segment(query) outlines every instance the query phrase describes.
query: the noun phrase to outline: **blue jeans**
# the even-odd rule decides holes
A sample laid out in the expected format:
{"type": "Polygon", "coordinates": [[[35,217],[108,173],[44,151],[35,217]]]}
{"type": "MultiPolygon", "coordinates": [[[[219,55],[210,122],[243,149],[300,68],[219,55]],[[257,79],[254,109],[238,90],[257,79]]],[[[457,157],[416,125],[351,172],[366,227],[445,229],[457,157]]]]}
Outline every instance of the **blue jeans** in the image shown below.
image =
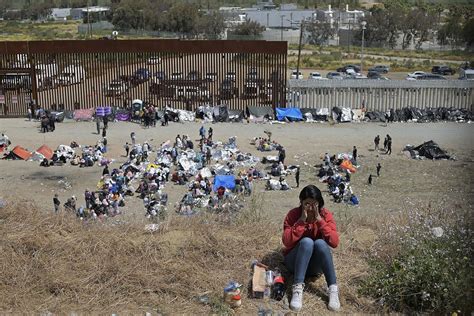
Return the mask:
{"type": "Polygon", "coordinates": [[[313,240],[307,237],[303,237],[298,243],[285,257],[284,260],[285,265],[290,271],[294,273],[294,284],[300,283],[304,283],[305,277],[316,276],[322,272],[324,275],[328,286],[336,284],[336,276],[330,248],[326,242],[322,239],[313,240]]]}

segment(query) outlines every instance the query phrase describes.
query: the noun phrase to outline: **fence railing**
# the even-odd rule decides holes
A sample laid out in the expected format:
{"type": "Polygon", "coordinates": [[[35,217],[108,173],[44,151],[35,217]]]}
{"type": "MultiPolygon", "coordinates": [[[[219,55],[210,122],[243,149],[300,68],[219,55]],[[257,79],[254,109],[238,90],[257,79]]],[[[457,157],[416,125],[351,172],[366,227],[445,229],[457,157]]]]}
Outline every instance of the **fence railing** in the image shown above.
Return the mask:
{"type": "Polygon", "coordinates": [[[366,80],[362,79],[348,80],[313,80],[309,79],[297,80],[289,80],[289,92],[287,98],[288,106],[293,107],[305,108],[340,107],[359,108],[364,105],[368,110],[385,111],[407,107],[430,108],[448,107],[468,109],[472,111],[474,107],[474,82],[462,80],[441,80],[437,81],[417,80],[366,80]]]}

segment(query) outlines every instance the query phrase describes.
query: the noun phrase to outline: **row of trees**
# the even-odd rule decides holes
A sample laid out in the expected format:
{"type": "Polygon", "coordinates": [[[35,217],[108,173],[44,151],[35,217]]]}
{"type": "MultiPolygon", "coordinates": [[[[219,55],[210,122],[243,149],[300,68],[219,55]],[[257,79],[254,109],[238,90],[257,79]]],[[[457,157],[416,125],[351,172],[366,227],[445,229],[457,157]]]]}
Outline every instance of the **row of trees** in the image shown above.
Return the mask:
{"type": "MultiPolygon", "coordinates": [[[[200,3],[188,3],[163,0],[123,0],[113,3],[112,8],[111,21],[118,30],[142,30],[176,32],[187,38],[196,38],[217,39],[221,38],[226,27],[224,17],[218,10],[206,10],[200,9],[200,3]]],[[[266,28],[254,22],[247,21],[235,27],[231,32],[236,35],[253,36],[260,35],[266,28]]]]}
{"type": "MultiPolygon", "coordinates": [[[[429,40],[433,41],[435,40],[441,45],[445,45],[460,46],[465,45],[470,46],[473,44],[474,28],[473,11],[472,6],[456,5],[452,5],[447,8],[439,4],[428,4],[419,0],[417,6],[412,6],[409,0],[386,0],[383,7],[375,7],[370,10],[370,15],[366,17],[367,27],[365,31],[365,39],[368,45],[378,45],[393,48],[397,45],[397,42],[401,35],[401,43],[402,49],[407,49],[412,43],[418,50],[422,43],[429,40]]],[[[361,30],[356,38],[361,39],[361,30]]]]}

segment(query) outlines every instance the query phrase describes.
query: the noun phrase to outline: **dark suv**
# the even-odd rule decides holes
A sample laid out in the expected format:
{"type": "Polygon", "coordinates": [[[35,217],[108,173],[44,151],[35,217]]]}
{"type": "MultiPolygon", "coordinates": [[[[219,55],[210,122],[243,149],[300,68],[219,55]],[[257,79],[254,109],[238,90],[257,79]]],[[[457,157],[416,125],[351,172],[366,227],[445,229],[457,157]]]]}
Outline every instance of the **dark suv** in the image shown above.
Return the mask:
{"type": "Polygon", "coordinates": [[[336,69],[338,70],[335,71],[340,72],[344,72],[344,74],[347,70],[348,69],[352,69],[357,73],[361,72],[360,71],[360,67],[356,65],[346,65],[344,66],[336,69]]]}
{"type": "Polygon", "coordinates": [[[455,74],[455,70],[448,66],[443,65],[441,66],[433,66],[432,71],[430,71],[434,74],[447,75],[451,75],[455,74]]]}

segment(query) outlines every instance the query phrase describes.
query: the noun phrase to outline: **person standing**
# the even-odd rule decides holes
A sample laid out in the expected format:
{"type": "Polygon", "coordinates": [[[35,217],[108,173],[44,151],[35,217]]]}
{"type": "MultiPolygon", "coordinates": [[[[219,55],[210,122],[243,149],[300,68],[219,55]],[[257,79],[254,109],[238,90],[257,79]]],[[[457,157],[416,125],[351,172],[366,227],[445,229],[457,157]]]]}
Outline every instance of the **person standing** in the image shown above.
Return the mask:
{"type": "Polygon", "coordinates": [[[136,137],[135,132],[132,131],[130,135],[132,143],[132,145],[135,145],[136,139],[136,137]]]}
{"type": "Polygon", "coordinates": [[[208,132],[208,139],[211,140],[212,140],[213,135],[213,131],[212,127],[209,127],[208,132]]]}
{"type": "Polygon", "coordinates": [[[199,130],[199,134],[202,140],[203,139],[205,138],[206,131],[204,127],[205,126],[201,126],[201,128],[199,130]]]}
{"type": "Polygon", "coordinates": [[[282,238],[284,261],[285,266],[294,276],[294,282],[292,288],[292,296],[290,304],[290,309],[296,312],[301,310],[303,303],[304,278],[317,275],[324,274],[328,290],[329,301],[328,306],[328,310],[337,311],[340,309],[340,305],[336,274],[331,251],[331,247],[336,248],[339,243],[339,236],[334,218],[331,212],[324,207],[324,200],[320,191],[315,185],[308,185],[302,189],[299,195],[300,205],[289,211],[284,220],[284,229],[282,238]]]}
{"type": "Polygon", "coordinates": [[[53,200],[54,208],[55,213],[58,213],[59,211],[61,202],[60,201],[58,197],[58,196],[57,192],[54,196],[53,200]]]}
{"type": "Polygon", "coordinates": [[[104,129],[107,129],[108,127],[108,118],[105,114],[103,118],[104,129]]]}
{"type": "Polygon", "coordinates": [[[384,150],[388,149],[387,148],[388,141],[388,137],[387,136],[389,135],[387,135],[384,140],[384,150]]]}
{"type": "Polygon", "coordinates": [[[106,165],[103,170],[103,171],[102,175],[105,176],[106,175],[110,175],[109,168],[108,170],[108,165],[106,165]]]}
{"type": "Polygon", "coordinates": [[[377,135],[374,140],[375,148],[375,150],[378,150],[379,149],[380,137],[381,136],[377,135]]]}
{"type": "Polygon", "coordinates": [[[31,106],[28,106],[28,110],[27,108],[28,114],[28,120],[31,121],[32,119],[32,111],[31,106]]]}
{"type": "Polygon", "coordinates": [[[357,150],[356,146],[353,146],[353,159],[356,164],[357,162],[357,150]]]}
{"type": "Polygon", "coordinates": [[[284,161],[286,157],[286,153],[284,148],[282,147],[280,147],[279,152],[278,160],[279,164],[280,162],[284,164],[284,161]]]}
{"type": "Polygon", "coordinates": [[[387,149],[386,154],[390,155],[392,151],[392,140],[390,136],[388,135],[387,134],[388,139],[387,140],[387,149]]]}
{"type": "Polygon", "coordinates": [[[107,143],[107,139],[108,138],[104,137],[102,142],[104,147],[104,152],[107,152],[107,145],[108,141],[107,143]]]}
{"type": "Polygon", "coordinates": [[[129,152],[130,148],[128,143],[127,141],[124,147],[126,151],[126,157],[130,156],[129,155],[129,152]]]}
{"type": "Polygon", "coordinates": [[[368,180],[368,184],[371,185],[372,183],[372,174],[370,174],[368,180]]]}
{"type": "Polygon", "coordinates": [[[102,132],[102,137],[104,137],[105,139],[106,135],[106,128],[104,125],[102,132]]]}
{"type": "Polygon", "coordinates": [[[299,188],[300,178],[300,167],[298,166],[296,170],[295,177],[296,182],[297,186],[295,187],[299,188]]]}
{"type": "Polygon", "coordinates": [[[381,166],[380,163],[378,163],[376,168],[377,172],[377,177],[381,176],[380,175],[381,166]]]}
{"type": "Polygon", "coordinates": [[[97,133],[99,136],[100,132],[100,124],[101,126],[100,122],[100,118],[98,116],[96,119],[96,123],[97,133]]]}

